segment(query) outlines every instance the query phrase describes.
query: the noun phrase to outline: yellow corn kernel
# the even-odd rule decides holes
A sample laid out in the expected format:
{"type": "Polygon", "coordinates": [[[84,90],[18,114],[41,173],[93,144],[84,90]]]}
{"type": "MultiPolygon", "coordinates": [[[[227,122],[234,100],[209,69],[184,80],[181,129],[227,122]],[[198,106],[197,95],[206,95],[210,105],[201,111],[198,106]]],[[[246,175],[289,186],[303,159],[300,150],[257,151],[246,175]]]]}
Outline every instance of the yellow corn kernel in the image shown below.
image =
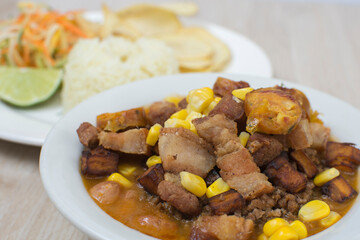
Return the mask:
{"type": "Polygon", "coordinates": [[[197,118],[201,118],[203,115],[200,113],[195,111],[191,111],[187,116],[185,119],[185,121],[189,122],[190,124],[192,120],[197,118]]]}
{"type": "Polygon", "coordinates": [[[190,91],[187,97],[188,105],[189,109],[198,112],[203,112],[213,100],[214,99],[214,95],[213,90],[207,87],[203,87],[205,88],[202,88],[190,91]]]}
{"type": "Polygon", "coordinates": [[[165,101],[173,103],[177,106],[178,106],[179,102],[185,97],[177,96],[169,96],[164,99],[165,101]]]}
{"type": "Polygon", "coordinates": [[[273,234],[279,229],[285,226],[289,226],[289,224],[285,219],[279,218],[275,218],[266,222],[264,226],[263,227],[263,231],[266,236],[269,237],[273,234]]]}
{"type": "Polygon", "coordinates": [[[298,240],[299,238],[297,233],[295,230],[288,226],[284,226],[279,229],[273,234],[271,236],[269,239],[270,240],[298,240]]]}
{"type": "Polygon", "coordinates": [[[290,222],[290,227],[296,231],[299,237],[299,239],[301,239],[306,238],[308,234],[307,229],[305,225],[305,224],[298,220],[296,220],[291,223],[290,222]]]}
{"type": "Polygon", "coordinates": [[[148,135],[146,139],[146,143],[149,145],[154,146],[158,140],[159,139],[160,129],[163,127],[159,124],[157,123],[153,125],[150,129],[148,135]]]}
{"type": "Polygon", "coordinates": [[[215,181],[207,188],[206,193],[207,197],[210,198],[217,195],[230,190],[230,188],[228,184],[221,178],[219,178],[215,181]]]}
{"type": "Polygon", "coordinates": [[[107,179],[107,181],[113,181],[117,182],[121,185],[127,188],[130,188],[132,186],[132,182],[131,182],[123,176],[121,174],[117,173],[114,173],[110,175],[107,179]]]}
{"type": "Polygon", "coordinates": [[[135,166],[131,166],[130,164],[122,164],[118,166],[118,169],[119,173],[125,176],[129,176],[133,174],[135,172],[136,168],[135,166]]]}
{"type": "Polygon", "coordinates": [[[245,147],[246,147],[248,140],[250,136],[250,134],[244,131],[242,132],[241,132],[239,136],[241,144],[245,147]]]}
{"type": "Polygon", "coordinates": [[[245,99],[246,94],[254,90],[254,89],[249,87],[247,88],[236,89],[232,91],[233,96],[234,96],[244,101],[245,99]]]}
{"type": "Polygon", "coordinates": [[[180,171],[181,183],[184,188],[198,197],[202,197],[206,192],[206,184],[204,180],[204,179],[197,175],[184,171],[182,171],[181,173],[180,171]]]}
{"type": "Polygon", "coordinates": [[[330,212],[330,208],[328,204],[323,201],[319,200],[312,200],[301,207],[299,211],[299,215],[300,219],[306,222],[308,222],[318,220],[324,218],[328,216],[330,212]]]}
{"type": "Polygon", "coordinates": [[[338,169],[334,168],[330,168],[318,174],[314,179],[314,184],[319,187],[323,185],[327,182],[340,175],[340,173],[338,169]]]}
{"type": "Polygon", "coordinates": [[[190,127],[190,126],[189,122],[185,121],[186,120],[176,119],[169,119],[165,121],[164,126],[166,128],[178,128],[183,127],[181,128],[189,129],[190,127]]]}
{"type": "Polygon", "coordinates": [[[185,109],[183,109],[181,110],[177,112],[176,112],[169,117],[172,119],[178,119],[185,120],[188,115],[187,110],[185,109]]]}
{"type": "Polygon", "coordinates": [[[220,97],[215,97],[214,99],[203,112],[204,115],[208,115],[215,107],[221,99],[220,97]]]}
{"type": "Polygon", "coordinates": [[[257,239],[258,240],[268,240],[267,236],[263,233],[259,235],[257,239]]]}
{"type": "Polygon", "coordinates": [[[161,164],[162,162],[161,158],[158,156],[154,155],[150,157],[149,157],[146,162],[146,164],[149,168],[154,165],[157,164],[161,164]]]}
{"type": "Polygon", "coordinates": [[[329,227],[335,223],[339,220],[341,219],[341,215],[339,213],[332,211],[331,211],[329,215],[326,217],[320,220],[320,224],[324,227],[329,227]]]}

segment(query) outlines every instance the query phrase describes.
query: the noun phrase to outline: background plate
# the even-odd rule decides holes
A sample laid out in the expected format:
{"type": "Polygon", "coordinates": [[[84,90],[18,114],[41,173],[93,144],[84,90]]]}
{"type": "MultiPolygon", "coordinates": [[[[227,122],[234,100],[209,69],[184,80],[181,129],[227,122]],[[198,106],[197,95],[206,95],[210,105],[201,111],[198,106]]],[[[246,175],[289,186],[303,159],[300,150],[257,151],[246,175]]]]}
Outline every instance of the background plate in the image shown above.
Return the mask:
{"type": "MultiPolygon", "coordinates": [[[[0,111],[1,115],[0,122],[0,139],[31,145],[38,146],[42,145],[47,134],[55,123],[60,119],[63,114],[60,102],[60,94],[58,93],[50,100],[34,107],[26,108],[15,108],[0,101],[0,111]]],[[[228,66],[224,70],[225,73],[233,73],[268,77],[272,77],[272,68],[269,59],[260,47],[253,42],[241,35],[235,32],[218,25],[206,22],[203,22],[192,19],[181,19],[185,26],[199,26],[204,28],[227,44],[230,49],[232,55],[232,59],[228,66]]],[[[94,12],[87,12],[85,16],[90,20],[96,22],[103,22],[102,12],[96,11],[94,12]]]]}

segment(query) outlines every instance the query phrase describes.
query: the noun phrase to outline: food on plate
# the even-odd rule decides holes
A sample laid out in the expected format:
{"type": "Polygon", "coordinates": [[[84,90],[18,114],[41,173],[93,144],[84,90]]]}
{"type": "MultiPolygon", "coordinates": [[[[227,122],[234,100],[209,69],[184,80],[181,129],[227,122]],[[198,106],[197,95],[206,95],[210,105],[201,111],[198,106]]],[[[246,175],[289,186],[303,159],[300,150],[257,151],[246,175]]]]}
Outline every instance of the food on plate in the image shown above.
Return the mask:
{"type": "Polygon", "coordinates": [[[56,91],[60,86],[63,73],[62,69],[48,69],[26,68],[8,67],[0,66],[0,99],[9,103],[16,106],[22,107],[26,107],[43,102],[50,98],[56,91]]]}
{"type": "Polygon", "coordinates": [[[220,71],[224,69],[231,57],[230,51],[226,45],[215,36],[204,29],[199,27],[184,27],[179,20],[174,12],[163,7],[145,4],[138,4],[116,12],[111,11],[108,7],[103,6],[104,24],[101,31],[102,38],[112,35],[120,36],[134,40],[140,37],[152,37],[160,39],[170,46],[174,50],[180,65],[180,72],[197,72],[220,71]]]}
{"type": "Polygon", "coordinates": [[[165,3],[161,3],[159,6],[173,12],[178,15],[183,16],[191,16],[195,15],[198,11],[198,7],[195,3],[191,2],[163,2],[165,3]]]}
{"type": "Polygon", "coordinates": [[[88,38],[87,34],[73,21],[74,16],[81,13],[76,11],[68,12],[62,14],[43,5],[29,2],[19,3],[20,15],[16,18],[1,22],[0,29],[1,34],[0,39],[1,52],[0,59],[0,65],[23,67],[62,67],[66,59],[67,54],[70,52],[73,46],[79,38],[88,38]]]}
{"type": "Polygon", "coordinates": [[[81,159],[81,172],[84,184],[90,195],[99,206],[112,217],[130,227],[160,239],[230,239],[302,239],[315,234],[335,224],[351,207],[357,194],[357,171],[359,150],[354,144],[333,142],[330,138],[330,130],[314,115],[306,95],[298,90],[279,87],[252,89],[249,83],[218,77],[212,89],[208,87],[191,90],[186,97],[170,97],[147,106],[98,115],[96,125],[86,122],[81,124],[77,131],[84,148],[81,159]],[[247,131],[249,119],[253,122],[270,121],[262,126],[256,126],[247,131]]]}
{"type": "Polygon", "coordinates": [[[134,42],[118,37],[109,37],[103,40],[95,39],[84,39],[79,41],[74,47],[68,57],[68,61],[65,67],[62,92],[62,102],[64,110],[67,111],[85,99],[95,94],[115,86],[135,81],[136,80],[162,75],[178,73],[178,63],[171,49],[159,40],[143,38],[139,39],[134,42]]]}

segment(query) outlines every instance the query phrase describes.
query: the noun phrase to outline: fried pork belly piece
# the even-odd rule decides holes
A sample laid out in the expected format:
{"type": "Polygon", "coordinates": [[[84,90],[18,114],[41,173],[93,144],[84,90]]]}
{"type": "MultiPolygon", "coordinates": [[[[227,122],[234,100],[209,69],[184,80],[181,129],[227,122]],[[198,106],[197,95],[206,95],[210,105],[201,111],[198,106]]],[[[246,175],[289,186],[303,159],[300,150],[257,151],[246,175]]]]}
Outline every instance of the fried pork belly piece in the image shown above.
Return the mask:
{"type": "Polygon", "coordinates": [[[256,164],[260,167],[266,166],[267,164],[281,153],[283,149],[283,146],[280,141],[278,141],[274,136],[258,133],[254,133],[256,134],[251,135],[246,146],[249,151],[252,155],[256,164]]]}
{"type": "Polygon", "coordinates": [[[270,193],[275,189],[272,185],[268,180],[267,176],[259,172],[254,172],[246,174],[239,176],[234,176],[230,179],[226,181],[231,188],[234,189],[240,193],[244,198],[244,199],[249,200],[253,199],[264,194],[270,193]]]}
{"type": "Polygon", "coordinates": [[[330,136],[330,128],[326,128],[323,124],[314,122],[312,122],[308,125],[310,126],[310,130],[313,140],[311,147],[312,148],[319,150],[324,150],[326,147],[326,145],[330,136]]]}
{"type": "Polygon", "coordinates": [[[303,175],[292,167],[288,159],[287,153],[283,152],[282,154],[277,157],[272,161],[268,164],[264,172],[269,178],[269,180],[275,184],[284,188],[291,193],[297,193],[305,190],[307,181],[304,175],[303,175]]]}
{"type": "Polygon", "coordinates": [[[220,169],[221,176],[231,187],[239,192],[246,199],[251,199],[266,193],[273,192],[273,187],[267,180],[267,178],[264,174],[260,173],[260,170],[254,162],[250,153],[241,144],[237,134],[236,122],[230,120],[221,114],[217,114],[217,115],[200,119],[196,119],[192,121],[196,128],[199,135],[214,145],[216,149],[217,161],[217,165],[220,169]]]}
{"type": "Polygon", "coordinates": [[[146,155],[150,153],[150,146],[146,144],[146,139],[149,131],[145,128],[135,129],[128,130],[124,132],[119,133],[107,132],[103,131],[99,133],[98,138],[99,136],[100,143],[104,148],[131,154],[144,154],[146,155]]]}
{"type": "Polygon", "coordinates": [[[188,104],[186,98],[184,98],[178,103],[178,107],[181,109],[186,109],[186,108],[188,104]]]}
{"type": "Polygon", "coordinates": [[[116,182],[110,181],[106,181],[97,184],[90,189],[89,192],[92,198],[99,202],[99,203],[108,205],[114,203],[119,198],[121,190],[120,185],[116,182]]]}
{"type": "Polygon", "coordinates": [[[154,103],[150,105],[148,114],[147,115],[150,125],[154,125],[154,124],[158,123],[163,126],[164,126],[164,122],[174,113],[178,110],[178,109],[175,104],[170,102],[164,101],[160,101],[158,102],[154,102],[154,103]]]}
{"type": "Polygon", "coordinates": [[[316,166],[313,162],[311,158],[308,156],[304,150],[298,150],[291,152],[290,156],[296,163],[299,169],[306,174],[306,176],[310,179],[316,176],[318,173],[319,172],[316,166]]]}
{"type": "Polygon", "coordinates": [[[328,166],[337,168],[344,171],[351,172],[355,171],[358,165],[360,165],[360,149],[355,148],[353,143],[348,143],[328,142],[326,148],[326,162],[328,166]]]}
{"type": "Polygon", "coordinates": [[[209,114],[209,116],[213,116],[217,114],[224,114],[228,119],[237,121],[241,119],[244,114],[244,102],[233,96],[231,92],[229,92],[222,97],[220,101],[209,114]]]}
{"type": "Polygon", "coordinates": [[[165,171],[169,171],[174,173],[178,173],[182,171],[187,171],[205,178],[210,170],[214,168],[215,164],[215,157],[213,154],[213,149],[211,145],[190,130],[182,128],[162,128],[160,132],[159,143],[158,142],[160,156],[162,160],[164,169],[165,171]]]}
{"type": "Polygon", "coordinates": [[[160,182],[164,180],[164,170],[162,166],[162,164],[157,164],[152,166],[143,173],[142,175],[137,178],[137,181],[143,186],[145,190],[152,194],[157,195],[157,189],[160,182]]]}
{"type": "Polygon", "coordinates": [[[210,206],[213,213],[213,214],[217,215],[230,214],[237,210],[243,208],[241,207],[245,206],[245,201],[241,195],[241,194],[234,190],[230,190],[228,191],[220,194],[210,198],[209,201],[209,206],[210,206]]]}
{"type": "Polygon", "coordinates": [[[254,228],[254,223],[250,220],[241,217],[233,216],[222,215],[220,216],[202,216],[197,219],[195,223],[191,232],[190,239],[193,240],[207,239],[230,240],[245,240],[249,239],[254,228]]]}
{"type": "Polygon", "coordinates": [[[331,199],[337,202],[341,203],[355,196],[357,193],[345,179],[344,179],[341,175],[329,181],[322,186],[322,190],[324,194],[328,195],[331,199]]]}
{"type": "Polygon", "coordinates": [[[206,117],[194,119],[192,122],[195,126],[198,134],[208,142],[213,144],[214,146],[225,145],[228,141],[237,139],[237,124],[233,121],[227,118],[222,114],[218,114],[211,117],[206,117]]]}
{"type": "Polygon", "coordinates": [[[193,216],[200,214],[201,210],[201,206],[199,201],[197,197],[193,194],[187,191],[181,186],[169,181],[163,180],[158,186],[158,187],[157,191],[161,199],[167,202],[181,212],[188,215],[193,216]]]}
{"type": "Polygon", "coordinates": [[[117,171],[119,156],[118,154],[105,149],[101,147],[96,148],[89,151],[87,150],[82,152],[81,163],[81,172],[84,176],[91,177],[103,177],[111,174],[117,171]]]}
{"type": "Polygon", "coordinates": [[[105,113],[97,116],[97,127],[102,129],[103,130],[114,132],[121,131],[133,128],[147,127],[147,120],[145,112],[143,107],[139,107],[141,108],[136,108],[118,112],[114,113],[105,113]]]}
{"type": "Polygon", "coordinates": [[[247,82],[241,81],[239,81],[237,82],[226,78],[220,77],[219,76],[214,84],[213,89],[215,95],[220,96],[222,97],[228,93],[230,93],[234,90],[236,89],[245,88],[250,86],[247,82]]]}
{"type": "Polygon", "coordinates": [[[217,159],[217,166],[221,169],[220,172],[221,176],[226,182],[235,176],[242,176],[242,175],[254,172],[260,172],[259,168],[258,167],[253,160],[252,156],[250,155],[249,151],[244,148],[241,149],[241,150],[227,154],[217,159]]]}
{"type": "Polygon", "coordinates": [[[307,119],[303,119],[298,123],[296,127],[288,136],[291,148],[296,149],[294,150],[304,149],[310,147],[313,143],[313,138],[311,133],[309,121],[307,119]]]}
{"type": "Polygon", "coordinates": [[[99,142],[98,137],[99,129],[87,122],[83,122],[77,130],[77,132],[80,142],[85,146],[90,148],[94,148],[98,146],[99,142]]]}

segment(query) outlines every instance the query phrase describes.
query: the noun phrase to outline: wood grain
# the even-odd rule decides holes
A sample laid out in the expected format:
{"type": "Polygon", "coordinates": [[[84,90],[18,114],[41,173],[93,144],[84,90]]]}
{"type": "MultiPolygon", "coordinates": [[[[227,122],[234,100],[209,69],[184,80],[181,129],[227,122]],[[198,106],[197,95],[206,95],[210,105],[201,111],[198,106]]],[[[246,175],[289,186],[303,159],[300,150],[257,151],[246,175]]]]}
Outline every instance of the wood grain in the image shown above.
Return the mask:
{"type": "MultiPolygon", "coordinates": [[[[268,55],[273,65],[275,77],[299,83],[331,94],[350,103],[360,110],[360,98],[358,94],[360,87],[360,5],[346,5],[318,3],[319,4],[280,1],[234,0],[221,1],[215,0],[196,0],[200,7],[200,11],[196,18],[220,24],[236,31],[246,36],[263,48],[268,55]]],[[[68,222],[55,208],[48,198],[43,189],[38,169],[38,161],[40,148],[21,145],[0,140],[0,225],[1,239],[88,239],[85,235],[68,222]]],[[[57,9],[66,10],[80,8],[94,10],[100,8],[100,2],[93,0],[87,0],[86,5],[81,1],[64,1],[49,0],[48,3],[57,9]]],[[[15,2],[11,0],[5,0],[0,2],[0,18],[13,15],[15,11],[15,2]]],[[[107,4],[115,9],[128,5],[129,1],[123,1],[107,0],[107,4]]],[[[161,2],[159,1],[145,1],[147,2],[161,2]]],[[[132,3],[144,1],[131,1],[132,3]]]]}

